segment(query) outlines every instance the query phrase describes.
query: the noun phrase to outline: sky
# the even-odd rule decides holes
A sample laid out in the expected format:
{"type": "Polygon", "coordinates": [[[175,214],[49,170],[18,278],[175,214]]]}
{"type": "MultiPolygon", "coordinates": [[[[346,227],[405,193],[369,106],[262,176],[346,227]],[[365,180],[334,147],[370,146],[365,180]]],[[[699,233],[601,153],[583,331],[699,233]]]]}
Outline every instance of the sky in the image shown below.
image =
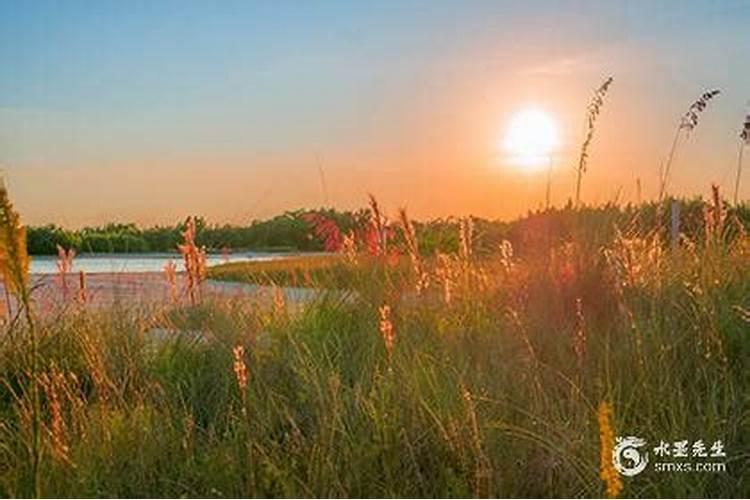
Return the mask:
{"type": "MultiPolygon", "coordinates": [[[[644,200],[657,195],[659,166],[667,154],[680,116],[703,91],[718,87],[722,92],[702,115],[698,127],[677,150],[669,191],[690,196],[707,194],[713,181],[732,193],[742,121],[750,104],[750,4],[747,0],[703,1],[378,1],[91,1],[0,1],[0,167],[26,223],[54,223],[72,227],[118,221],[151,224],[174,223],[189,214],[202,214],[212,222],[240,224],[301,207],[333,206],[344,209],[361,207],[372,192],[390,212],[404,206],[416,218],[473,215],[510,219],[544,203],[546,173],[516,165],[501,145],[515,113],[531,107],[543,110],[559,128],[559,145],[552,156],[552,203],[562,204],[574,194],[576,160],[584,134],[586,106],[594,90],[609,75],[615,78],[597,123],[581,197],[588,203],[636,200],[639,179],[644,200]]],[[[745,179],[740,195],[750,198],[750,180],[745,179]]]]}

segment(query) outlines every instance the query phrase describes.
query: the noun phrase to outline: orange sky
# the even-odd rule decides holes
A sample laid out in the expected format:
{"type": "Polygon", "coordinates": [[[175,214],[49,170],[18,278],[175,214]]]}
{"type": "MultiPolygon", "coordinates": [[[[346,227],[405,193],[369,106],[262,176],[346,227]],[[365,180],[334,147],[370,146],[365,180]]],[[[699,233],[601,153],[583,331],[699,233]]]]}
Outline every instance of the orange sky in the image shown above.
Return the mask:
{"type": "MultiPolygon", "coordinates": [[[[244,223],[292,209],[327,204],[342,208],[362,207],[371,191],[389,211],[405,205],[415,218],[471,214],[509,219],[543,203],[546,175],[512,166],[499,146],[514,113],[531,105],[544,110],[559,124],[562,148],[555,154],[552,203],[562,204],[574,193],[576,159],[584,130],[585,109],[593,90],[610,74],[615,80],[597,125],[582,197],[588,203],[635,199],[636,178],[641,178],[644,198],[656,196],[658,164],[666,154],[679,117],[703,90],[716,87],[723,90],[675,159],[672,191],[684,194],[706,194],[712,181],[731,191],[738,144],[737,135],[749,98],[750,80],[743,48],[750,45],[750,36],[736,15],[750,12],[742,7],[731,10],[708,10],[710,20],[701,36],[662,31],[675,11],[665,8],[652,30],[623,27],[618,36],[609,37],[603,28],[580,29],[583,18],[571,17],[556,27],[554,15],[537,19],[522,11],[515,14],[538,31],[491,30],[491,23],[473,39],[465,37],[479,21],[467,16],[465,26],[446,32],[447,21],[435,14],[432,22],[441,25],[427,42],[410,33],[403,45],[376,44],[388,30],[369,26],[357,50],[380,56],[369,61],[347,46],[299,47],[270,67],[229,65],[223,74],[210,67],[210,53],[189,57],[192,79],[182,87],[162,87],[181,73],[125,75],[129,94],[116,94],[108,86],[87,88],[87,67],[57,77],[81,96],[59,96],[48,103],[10,87],[25,99],[0,103],[0,159],[13,196],[27,223],[53,222],[73,227],[117,220],[143,224],[172,223],[189,214],[201,214],[215,222],[244,223]],[[247,76],[257,69],[262,85],[247,76]],[[326,190],[321,184],[318,161],[326,178],[326,190]]],[[[616,26],[620,14],[603,10],[600,24],[616,26]]],[[[707,12],[677,11],[686,22],[707,12]]],[[[740,194],[750,196],[750,179],[740,194]]],[[[26,55],[44,62],[49,55],[26,55]]]]}

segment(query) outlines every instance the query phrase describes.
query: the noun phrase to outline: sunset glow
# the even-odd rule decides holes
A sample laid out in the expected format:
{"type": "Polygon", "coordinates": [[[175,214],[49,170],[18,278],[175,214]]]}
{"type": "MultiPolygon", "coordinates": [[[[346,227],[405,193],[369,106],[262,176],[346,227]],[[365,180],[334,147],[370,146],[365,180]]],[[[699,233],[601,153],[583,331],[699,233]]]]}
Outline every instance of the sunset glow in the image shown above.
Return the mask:
{"type": "Polygon", "coordinates": [[[615,498],[737,498],[750,492],[748,412],[750,327],[750,0],[564,1],[557,0],[193,1],[0,0],[0,374],[0,499],[5,498],[615,498]]]}
{"type": "Polygon", "coordinates": [[[514,115],[504,138],[503,146],[509,155],[511,162],[527,169],[534,170],[545,167],[548,163],[554,151],[559,147],[560,139],[557,125],[550,115],[539,109],[531,108],[520,111],[514,115]]]}
{"type": "MultiPolygon", "coordinates": [[[[7,70],[0,84],[0,166],[28,223],[82,227],[118,221],[168,225],[197,212],[213,222],[242,224],[294,208],[327,205],[354,210],[367,192],[375,192],[386,206],[409,206],[413,216],[427,218],[467,214],[507,219],[523,214],[544,198],[545,175],[551,160],[555,202],[575,197],[576,173],[592,93],[610,75],[616,82],[597,123],[581,195],[588,203],[604,203],[615,197],[632,202],[657,198],[660,190],[658,168],[668,155],[678,121],[695,98],[708,88],[722,89],[696,132],[678,148],[668,187],[672,194],[704,194],[712,182],[733,194],[738,134],[750,87],[745,48],[750,46],[750,5],[742,2],[639,2],[592,2],[583,7],[560,9],[558,2],[479,2],[470,9],[461,2],[379,2],[362,5],[344,2],[293,2],[281,9],[261,2],[184,2],[110,3],[98,10],[81,1],[31,0],[0,5],[0,62],[7,70]]],[[[750,182],[741,181],[738,197],[750,197],[750,182]]]]}

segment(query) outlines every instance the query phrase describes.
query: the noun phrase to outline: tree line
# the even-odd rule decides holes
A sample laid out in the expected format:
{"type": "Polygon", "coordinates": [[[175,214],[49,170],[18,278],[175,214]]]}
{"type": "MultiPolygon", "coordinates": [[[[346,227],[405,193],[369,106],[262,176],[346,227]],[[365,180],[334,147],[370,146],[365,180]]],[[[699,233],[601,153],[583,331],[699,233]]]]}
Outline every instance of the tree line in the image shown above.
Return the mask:
{"type": "MultiPolygon", "coordinates": [[[[649,203],[636,206],[609,204],[603,206],[575,208],[571,203],[561,208],[531,211],[517,220],[508,222],[472,217],[475,229],[477,252],[492,251],[504,240],[509,240],[518,251],[526,252],[547,246],[539,244],[567,240],[583,231],[591,244],[602,244],[611,239],[617,231],[642,234],[651,230],[670,227],[670,210],[668,201],[663,204],[649,203]]],[[[196,243],[211,252],[232,251],[287,251],[302,252],[323,251],[323,242],[312,233],[307,215],[316,213],[333,221],[344,234],[360,225],[370,216],[368,208],[355,211],[338,211],[334,209],[288,211],[266,220],[254,220],[249,225],[208,224],[203,217],[194,217],[197,229],[196,243]]],[[[51,225],[27,227],[28,252],[33,255],[55,255],[58,247],[75,249],[78,254],[95,253],[122,253],[175,252],[185,227],[184,221],[173,225],[142,228],[132,223],[115,223],[73,230],[51,225]]],[[[455,251],[458,247],[458,218],[445,218],[414,223],[419,240],[420,251],[426,254],[455,251]]],[[[700,237],[704,229],[706,204],[698,198],[680,201],[680,231],[689,237],[700,237]]],[[[750,205],[725,205],[727,227],[735,226],[750,230],[750,205]]]]}

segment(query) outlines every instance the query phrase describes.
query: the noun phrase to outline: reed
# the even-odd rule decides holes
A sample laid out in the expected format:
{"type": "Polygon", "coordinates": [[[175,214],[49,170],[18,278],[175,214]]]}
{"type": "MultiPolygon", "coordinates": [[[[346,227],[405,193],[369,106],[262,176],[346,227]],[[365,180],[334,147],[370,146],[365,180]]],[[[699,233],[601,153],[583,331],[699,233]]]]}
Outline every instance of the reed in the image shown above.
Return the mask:
{"type": "Polygon", "coordinates": [[[474,220],[470,217],[462,218],[459,223],[459,255],[462,260],[467,263],[471,260],[473,253],[474,231],[474,220]]]}
{"type": "Polygon", "coordinates": [[[69,453],[70,452],[69,439],[67,433],[67,426],[63,414],[63,398],[67,382],[65,374],[60,371],[54,363],[52,363],[48,373],[42,373],[39,377],[40,384],[44,391],[50,415],[51,422],[49,428],[49,433],[52,445],[53,458],[67,464],[71,464],[69,453]]]}
{"type": "Polygon", "coordinates": [[[72,271],[74,260],[76,254],[75,249],[72,248],[66,249],[59,245],[57,245],[58,256],[56,264],[58,272],[58,277],[64,300],[66,300],[68,296],[68,289],[67,276],[72,271]]]}
{"type": "Polygon", "coordinates": [[[580,205],[581,184],[583,176],[587,170],[589,154],[589,148],[592,142],[595,129],[596,121],[604,104],[604,100],[613,81],[613,77],[609,76],[596,90],[587,108],[586,125],[586,132],[584,140],[581,147],[578,163],[576,169],[577,175],[575,199],[575,207],[580,205]]]}
{"type": "Polygon", "coordinates": [[[623,489],[623,484],[619,474],[615,469],[613,463],[613,450],[615,442],[615,433],[613,425],[613,412],[612,407],[607,401],[602,401],[599,406],[597,412],[600,440],[600,477],[605,483],[605,491],[608,498],[617,498],[623,489]]]}
{"type": "Polygon", "coordinates": [[[420,254],[418,242],[415,229],[404,208],[399,211],[399,218],[406,246],[406,251],[410,259],[412,266],[412,270],[415,277],[415,290],[418,295],[422,295],[426,290],[429,285],[429,276],[425,269],[424,263],[420,254]]]}
{"type": "Polygon", "coordinates": [[[202,282],[205,280],[207,271],[206,264],[206,249],[197,245],[195,240],[196,236],[196,227],[194,218],[188,216],[183,233],[183,243],[178,246],[178,250],[182,255],[185,268],[187,293],[192,305],[196,304],[199,297],[202,282]]]}
{"type": "Polygon", "coordinates": [[[734,220],[748,220],[715,191],[711,202],[684,203],[684,233],[674,251],[659,237],[654,204],[638,209],[565,209],[538,214],[498,235],[481,219],[444,224],[451,246],[435,255],[429,235],[400,211],[397,237],[389,238],[388,255],[398,254],[403,266],[384,265],[382,256],[367,256],[363,235],[373,225],[367,217],[354,229],[358,253],[354,263],[341,254],[222,265],[210,271],[227,279],[252,279],[269,286],[256,294],[237,296],[204,295],[200,301],[96,308],[62,308],[50,316],[36,310],[40,368],[35,379],[30,378],[28,338],[0,342],[0,497],[30,496],[33,405],[25,384],[37,379],[41,393],[41,493],[63,497],[596,497],[739,496],[743,491],[744,430],[746,378],[750,239],[734,220]],[[653,442],[678,436],[725,440],[728,456],[726,473],[618,476],[611,459],[617,436],[634,434],[653,442]],[[298,301],[279,286],[304,283],[317,291],[311,299],[298,301]],[[412,254],[432,284],[419,295],[414,291],[412,254]],[[332,273],[336,273],[337,289],[328,289],[332,273]],[[546,228],[562,228],[550,238],[546,228]]]}
{"type": "Polygon", "coordinates": [[[39,342],[35,319],[32,310],[32,303],[28,276],[30,260],[26,248],[26,233],[19,216],[10,199],[5,185],[3,181],[0,185],[0,270],[5,284],[15,296],[24,314],[31,348],[28,363],[28,394],[31,400],[32,410],[32,423],[31,441],[29,448],[31,455],[32,482],[30,493],[37,498],[41,497],[41,463],[42,455],[41,432],[41,413],[39,387],[39,342]]]}
{"type": "Polygon", "coordinates": [[[734,190],[733,202],[736,206],[739,202],[739,193],[743,162],[743,153],[745,148],[750,145],[750,112],[745,117],[745,119],[739,135],[740,140],[737,164],[737,169],[734,190]]]}
{"type": "Polygon", "coordinates": [[[376,256],[386,256],[388,251],[388,245],[390,233],[388,219],[382,211],[377,200],[374,195],[368,194],[370,220],[370,226],[366,234],[366,245],[370,254],[376,256]]]}
{"type": "Polygon", "coordinates": [[[666,162],[660,170],[660,174],[659,203],[663,200],[667,192],[667,187],[677,147],[681,137],[687,138],[690,134],[698,125],[700,116],[704,111],[710,101],[720,94],[720,90],[714,89],[703,93],[697,100],[693,102],[685,113],[680,119],[666,162]]]}
{"type": "Polygon", "coordinates": [[[395,333],[391,315],[391,309],[389,305],[386,304],[379,307],[379,329],[388,358],[389,362],[392,360],[394,347],[395,347],[395,333]]]}
{"type": "Polygon", "coordinates": [[[163,274],[169,290],[169,295],[171,300],[175,305],[178,301],[177,274],[177,269],[176,265],[172,260],[168,260],[163,269],[163,274]]]}

